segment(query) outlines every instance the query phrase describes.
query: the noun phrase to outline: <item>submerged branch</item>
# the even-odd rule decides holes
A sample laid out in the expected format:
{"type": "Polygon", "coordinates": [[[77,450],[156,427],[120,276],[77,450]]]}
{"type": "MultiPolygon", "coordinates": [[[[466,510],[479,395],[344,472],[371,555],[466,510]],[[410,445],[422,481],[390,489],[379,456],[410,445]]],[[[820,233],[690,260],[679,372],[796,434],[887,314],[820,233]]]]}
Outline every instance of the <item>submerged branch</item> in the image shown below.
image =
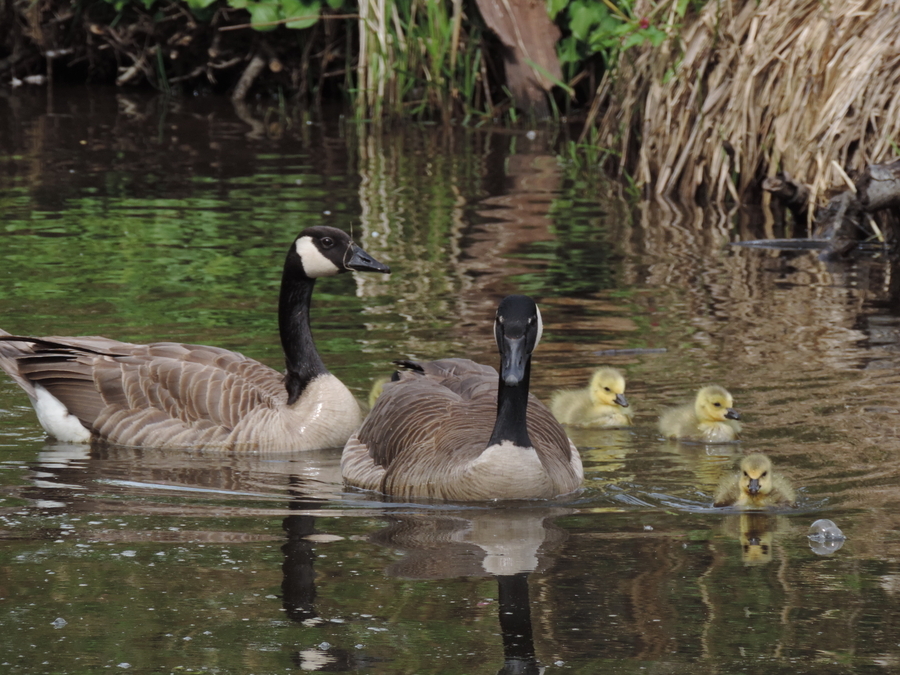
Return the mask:
{"type": "MultiPolygon", "coordinates": [[[[813,217],[813,238],[829,241],[829,251],[832,255],[843,256],[854,250],[859,242],[875,236],[880,241],[893,245],[900,242],[900,233],[897,228],[900,212],[900,159],[889,163],[869,165],[846,190],[834,196],[823,206],[815,210],[813,217]],[[884,227],[880,226],[876,220],[881,214],[884,227]]],[[[785,174],[780,174],[776,177],[764,179],[762,188],[769,192],[784,206],[790,210],[796,221],[806,227],[809,212],[810,188],[785,174]]]]}

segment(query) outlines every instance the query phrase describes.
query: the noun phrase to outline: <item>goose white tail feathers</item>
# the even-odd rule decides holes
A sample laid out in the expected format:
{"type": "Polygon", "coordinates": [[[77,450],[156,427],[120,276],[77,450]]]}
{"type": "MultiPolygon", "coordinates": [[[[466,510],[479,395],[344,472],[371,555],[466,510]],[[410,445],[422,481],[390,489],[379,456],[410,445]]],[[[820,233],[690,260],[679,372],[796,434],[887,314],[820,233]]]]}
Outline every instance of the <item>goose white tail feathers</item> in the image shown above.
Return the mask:
{"type": "Polygon", "coordinates": [[[342,445],[361,421],[359,405],[347,388],[325,368],[314,345],[309,325],[309,306],[315,278],[350,270],[386,272],[390,269],[356,246],[344,231],[321,225],[303,230],[289,249],[285,263],[279,305],[279,325],[287,366],[285,375],[241,354],[216,347],[167,342],[139,345],[98,337],[25,337],[0,334],[0,366],[29,396],[46,431],[60,440],[73,442],[102,441],[129,446],[170,448],[183,447],[262,452],[302,451],[342,445]]]}
{"type": "Polygon", "coordinates": [[[501,303],[495,322],[495,335],[501,355],[501,372],[467,359],[445,359],[424,363],[406,362],[394,381],[386,383],[369,416],[345,446],[342,458],[342,474],[347,485],[378,491],[391,496],[459,501],[550,498],[572,492],[580,488],[584,476],[580,455],[550,411],[528,392],[532,352],[541,338],[541,317],[533,300],[524,296],[510,296],[501,303]]]}

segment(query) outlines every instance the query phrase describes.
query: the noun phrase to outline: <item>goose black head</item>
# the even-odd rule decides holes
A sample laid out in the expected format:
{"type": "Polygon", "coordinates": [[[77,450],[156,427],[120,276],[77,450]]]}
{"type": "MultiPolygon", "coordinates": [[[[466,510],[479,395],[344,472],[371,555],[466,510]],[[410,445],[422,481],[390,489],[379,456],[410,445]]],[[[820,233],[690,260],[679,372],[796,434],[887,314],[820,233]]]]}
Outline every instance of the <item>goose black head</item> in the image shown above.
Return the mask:
{"type": "Polygon", "coordinates": [[[341,230],[330,226],[313,226],[302,231],[295,241],[288,256],[288,262],[298,264],[304,276],[313,279],[324,276],[330,276],[349,270],[389,273],[391,268],[375,259],[354,243],[348,234],[341,230]]]}
{"type": "Polygon", "coordinates": [[[525,379],[530,356],[539,343],[542,333],[542,321],[540,311],[535,303],[530,297],[522,295],[511,295],[503,299],[498,308],[494,325],[495,337],[501,357],[501,378],[507,386],[515,386],[525,379]]]}

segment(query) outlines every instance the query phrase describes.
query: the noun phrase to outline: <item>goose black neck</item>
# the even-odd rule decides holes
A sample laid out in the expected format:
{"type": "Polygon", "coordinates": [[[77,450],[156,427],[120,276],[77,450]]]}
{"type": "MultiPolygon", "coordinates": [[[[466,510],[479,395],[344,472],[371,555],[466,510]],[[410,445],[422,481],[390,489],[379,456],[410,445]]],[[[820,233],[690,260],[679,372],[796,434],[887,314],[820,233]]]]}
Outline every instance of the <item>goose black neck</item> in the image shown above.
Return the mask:
{"type": "Polygon", "coordinates": [[[524,377],[517,385],[507,385],[501,376],[499,380],[497,411],[496,421],[488,447],[506,441],[510,441],[520,448],[532,447],[526,424],[526,417],[528,401],[531,362],[529,356],[525,366],[524,377]]]}
{"type": "Polygon", "coordinates": [[[315,347],[310,327],[309,312],[315,280],[306,276],[289,257],[284,269],[279,300],[279,331],[286,362],[286,373],[285,384],[288,394],[288,405],[293,404],[301,395],[310,382],[316,377],[328,372],[315,347]]]}

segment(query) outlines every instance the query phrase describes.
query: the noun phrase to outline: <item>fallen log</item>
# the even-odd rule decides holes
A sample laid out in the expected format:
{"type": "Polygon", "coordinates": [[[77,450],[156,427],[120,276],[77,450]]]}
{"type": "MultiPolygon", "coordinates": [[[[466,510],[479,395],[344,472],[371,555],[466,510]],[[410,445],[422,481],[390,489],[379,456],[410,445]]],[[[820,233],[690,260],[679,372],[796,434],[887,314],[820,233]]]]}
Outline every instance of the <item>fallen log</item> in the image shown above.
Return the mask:
{"type": "Polygon", "coordinates": [[[833,196],[825,205],[814,209],[812,222],[808,223],[810,188],[785,174],[763,180],[762,188],[770,193],[783,206],[791,212],[795,220],[804,230],[811,225],[813,239],[827,241],[826,250],[830,256],[845,256],[858,247],[859,242],[875,237],[893,248],[900,242],[900,165],[900,159],[889,163],[869,165],[855,180],[850,188],[833,196]]]}

